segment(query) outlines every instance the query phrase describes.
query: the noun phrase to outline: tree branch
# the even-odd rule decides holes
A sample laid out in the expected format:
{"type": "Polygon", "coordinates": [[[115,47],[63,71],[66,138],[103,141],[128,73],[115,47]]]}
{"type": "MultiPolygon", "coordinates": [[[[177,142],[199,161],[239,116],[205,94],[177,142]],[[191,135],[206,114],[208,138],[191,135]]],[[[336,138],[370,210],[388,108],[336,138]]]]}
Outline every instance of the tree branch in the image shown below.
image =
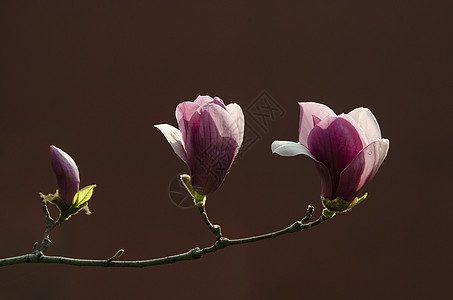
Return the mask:
{"type": "MultiPolygon", "coordinates": [[[[154,259],[129,261],[118,261],[117,258],[123,254],[124,250],[120,250],[112,257],[106,260],[100,260],[82,259],[54,256],[47,256],[43,254],[46,248],[42,245],[39,252],[39,250],[32,253],[15,257],[0,259],[0,267],[24,263],[35,263],[64,264],[78,266],[111,267],[124,267],[139,268],[165,264],[170,264],[181,261],[192,260],[201,258],[205,255],[230,246],[250,243],[273,238],[289,233],[293,233],[316,226],[335,215],[325,210],[318,219],[312,222],[308,222],[312,215],[314,208],[309,206],[305,217],[301,220],[295,222],[286,228],[273,232],[261,235],[237,239],[229,239],[221,236],[220,231],[220,227],[217,235],[217,231],[212,230],[210,226],[215,227],[209,220],[205,211],[203,210],[206,217],[203,217],[204,220],[216,236],[217,240],[213,245],[205,248],[195,248],[183,253],[154,259]]],[[[51,228],[46,236],[45,232],[43,241],[49,238],[51,228]]],[[[46,217],[51,218],[47,213],[46,217]]],[[[54,228],[58,222],[55,222],[54,228]]],[[[46,225],[46,232],[48,231],[46,225]]]]}

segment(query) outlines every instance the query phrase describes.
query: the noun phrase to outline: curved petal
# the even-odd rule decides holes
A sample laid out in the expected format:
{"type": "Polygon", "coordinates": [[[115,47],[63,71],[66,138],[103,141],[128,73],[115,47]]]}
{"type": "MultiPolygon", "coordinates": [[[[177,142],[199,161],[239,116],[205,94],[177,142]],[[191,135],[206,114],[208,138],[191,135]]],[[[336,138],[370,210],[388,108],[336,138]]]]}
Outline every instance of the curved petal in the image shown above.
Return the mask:
{"type": "Polygon", "coordinates": [[[389,139],[381,139],[374,141],[365,147],[341,173],[338,187],[333,198],[339,197],[349,202],[353,200],[358,192],[374,177],[386,156],[389,148],[389,139]]]}
{"type": "Polygon", "coordinates": [[[200,106],[197,104],[189,101],[185,101],[177,105],[175,113],[178,124],[178,126],[182,136],[183,142],[185,144],[186,137],[187,133],[187,129],[190,119],[194,113],[200,106]]]}
{"type": "Polygon", "coordinates": [[[191,171],[192,184],[195,190],[202,195],[206,195],[216,190],[223,181],[231,166],[234,158],[237,152],[239,136],[238,128],[228,111],[216,104],[210,103],[201,107],[195,112],[190,121],[188,127],[186,147],[188,165],[191,171]]]}
{"type": "Polygon", "coordinates": [[[64,200],[67,205],[71,204],[74,196],[79,190],[80,178],[79,171],[75,162],[67,153],[60,149],[52,145],[50,148],[50,156],[51,166],[57,178],[57,181],[59,192],[60,197],[64,200]]]}
{"type": "Polygon", "coordinates": [[[340,118],[342,118],[346,120],[355,128],[359,135],[362,142],[363,147],[364,147],[369,144],[370,141],[369,141],[365,132],[353,118],[346,114],[343,113],[337,116],[340,118]]]}
{"type": "Polygon", "coordinates": [[[371,111],[367,108],[360,107],[353,110],[347,114],[349,116],[362,128],[369,142],[382,138],[380,128],[378,123],[375,117],[371,111]]]}
{"type": "Polygon", "coordinates": [[[195,99],[193,103],[194,103],[200,106],[200,107],[213,101],[214,99],[211,97],[206,95],[204,96],[199,96],[195,99]]]}
{"type": "Polygon", "coordinates": [[[187,160],[186,151],[185,152],[182,136],[180,130],[168,124],[160,124],[156,125],[153,125],[160,130],[167,140],[173,149],[176,154],[187,164],[187,160]]]}
{"type": "Polygon", "coordinates": [[[335,191],[338,184],[340,172],[347,167],[356,156],[363,148],[363,142],[361,137],[355,126],[344,117],[332,117],[328,116],[316,125],[311,131],[308,137],[308,148],[310,152],[318,161],[323,163],[329,171],[331,178],[333,191],[335,191]]]}
{"type": "Polygon", "coordinates": [[[326,117],[329,116],[333,117],[336,116],[335,112],[327,106],[319,103],[311,102],[299,102],[300,109],[299,130],[299,143],[307,147],[308,147],[307,139],[310,132],[314,127],[314,116],[318,120],[322,120],[326,117]]]}
{"type": "Polygon", "coordinates": [[[240,147],[243,141],[244,132],[245,120],[243,112],[241,108],[238,104],[234,103],[233,103],[226,105],[226,108],[233,120],[237,126],[239,135],[238,144],[240,147]]]}
{"type": "Polygon", "coordinates": [[[220,106],[225,109],[227,109],[223,101],[223,100],[218,97],[214,97],[213,101],[211,102],[214,103],[220,106]]]}
{"type": "Polygon", "coordinates": [[[304,146],[297,142],[287,141],[280,141],[276,140],[271,144],[271,148],[272,152],[286,157],[296,156],[302,154],[308,156],[314,160],[316,160],[315,159],[308,149],[304,146]]]}

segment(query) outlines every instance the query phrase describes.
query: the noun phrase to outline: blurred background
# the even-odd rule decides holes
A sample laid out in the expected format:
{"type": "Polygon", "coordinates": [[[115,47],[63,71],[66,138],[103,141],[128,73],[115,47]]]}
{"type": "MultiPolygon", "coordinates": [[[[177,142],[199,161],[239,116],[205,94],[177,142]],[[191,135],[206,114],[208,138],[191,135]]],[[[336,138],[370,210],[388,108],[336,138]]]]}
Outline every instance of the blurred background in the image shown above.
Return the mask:
{"type": "Polygon", "coordinates": [[[425,299],[444,298],[450,290],[452,259],[452,226],[447,217],[453,208],[451,193],[442,189],[451,185],[452,151],[452,2],[446,1],[180,1],[0,1],[0,204],[0,258],[29,253],[35,241],[41,241],[45,222],[37,192],[50,193],[56,190],[56,181],[49,164],[49,146],[53,144],[69,153],[79,165],[82,185],[98,184],[90,204],[92,215],[79,214],[54,230],[47,254],[81,258],[108,259],[120,248],[125,248],[124,260],[148,259],[184,252],[194,247],[210,246],[215,240],[202,221],[197,210],[187,206],[175,178],[188,170],[153,124],[168,123],[176,126],[174,111],[177,103],[203,95],[220,96],[226,103],[237,102],[245,111],[247,129],[243,148],[229,175],[219,190],[208,198],[207,209],[212,222],[221,225],[225,237],[239,238],[284,228],[304,216],[307,205],[315,205],[315,218],[321,213],[319,177],[311,160],[303,156],[286,158],[271,154],[270,145],[275,139],[297,141],[299,116],[298,100],[322,102],[341,114],[360,106],[369,107],[378,119],[384,137],[390,140],[390,152],[373,182],[368,185],[369,198],[355,209],[309,230],[271,240],[224,249],[199,260],[139,269],[91,268],[60,265],[25,264],[0,268],[1,299],[123,299],[209,299],[328,299],[425,299]]]}

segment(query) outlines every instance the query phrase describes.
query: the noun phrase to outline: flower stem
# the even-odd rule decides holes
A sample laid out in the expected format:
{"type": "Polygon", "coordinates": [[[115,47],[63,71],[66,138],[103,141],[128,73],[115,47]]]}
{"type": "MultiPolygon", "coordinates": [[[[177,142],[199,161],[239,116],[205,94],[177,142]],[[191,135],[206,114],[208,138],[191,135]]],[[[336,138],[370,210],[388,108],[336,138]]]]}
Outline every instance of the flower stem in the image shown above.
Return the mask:
{"type": "Polygon", "coordinates": [[[220,241],[222,238],[221,228],[220,225],[213,225],[210,221],[206,212],[205,205],[197,205],[197,207],[202,217],[204,222],[206,225],[216,237],[217,241],[220,241]]]}

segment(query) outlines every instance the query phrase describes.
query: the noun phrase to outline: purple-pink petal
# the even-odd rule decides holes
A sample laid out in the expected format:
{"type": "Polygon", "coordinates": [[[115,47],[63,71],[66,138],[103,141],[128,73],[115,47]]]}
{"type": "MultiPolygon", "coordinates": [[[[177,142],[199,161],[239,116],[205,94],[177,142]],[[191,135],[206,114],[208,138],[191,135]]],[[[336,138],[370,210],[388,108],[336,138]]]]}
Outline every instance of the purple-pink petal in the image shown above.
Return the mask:
{"type": "Polygon", "coordinates": [[[352,201],[357,193],[374,177],[388,153],[389,145],[389,140],[385,139],[379,139],[371,143],[358,153],[358,154],[348,166],[341,172],[338,187],[333,196],[333,198],[339,197],[347,201],[352,201]]]}
{"type": "Polygon", "coordinates": [[[196,110],[205,105],[212,103],[217,105],[225,109],[226,107],[221,99],[217,97],[213,98],[209,96],[199,96],[193,101],[195,102],[187,101],[183,102],[178,105],[175,113],[178,124],[179,129],[180,129],[184,144],[186,140],[188,124],[192,116],[196,110]]]}
{"type": "Polygon", "coordinates": [[[227,110],[215,103],[210,103],[203,106],[193,114],[188,127],[186,144],[187,162],[191,172],[191,179],[193,187],[197,192],[203,195],[209,194],[217,189],[223,181],[230,168],[237,151],[241,137],[237,125],[227,110]]]}
{"type": "Polygon", "coordinates": [[[191,118],[194,113],[200,106],[194,102],[186,101],[177,105],[175,114],[178,124],[179,129],[181,132],[184,144],[186,139],[187,131],[188,124],[191,118]]]}
{"type": "Polygon", "coordinates": [[[333,117],[327,116],[312,129],[307,140],[309,150],[316,160],[324,164],[329,171],[332,184],[332,191],[336,190],[339,180],[339,175],[362,149],[364,145],[362,139],[355,126],[344,117],[333,117]]]}
{"type": "Polygon", "coordinates": [[[59,191],[59,196],[64,200],[67,205],[71,204],[74,196],[78,191],[80,182],[79,171],[73,159],[66,153],[62,150],[52,145],[50,148],[50,154],[51,166],[57,178],[58,189],[59,191]]]}
{"type": "Polygon", "coordinates": [[[321,194],[325,197],[330,199],[332,197],[333,193],[333,184],[331,175],[328,169],[323,163],[312,158],[315,163],[315,165],[321,177],[321,194]]]}
{"type": "Polygon", "coordinates": [[[299,128],[299,142],[304,146],[308,147],[307,139],[310,132],[315,126],[314,121],[317,120],[323,120],[325,117],[330,116],[332,117],[336,116],[335,112],[327,106],[319,103],[311,102],[299,102],[300,111],[299,128]]]}

